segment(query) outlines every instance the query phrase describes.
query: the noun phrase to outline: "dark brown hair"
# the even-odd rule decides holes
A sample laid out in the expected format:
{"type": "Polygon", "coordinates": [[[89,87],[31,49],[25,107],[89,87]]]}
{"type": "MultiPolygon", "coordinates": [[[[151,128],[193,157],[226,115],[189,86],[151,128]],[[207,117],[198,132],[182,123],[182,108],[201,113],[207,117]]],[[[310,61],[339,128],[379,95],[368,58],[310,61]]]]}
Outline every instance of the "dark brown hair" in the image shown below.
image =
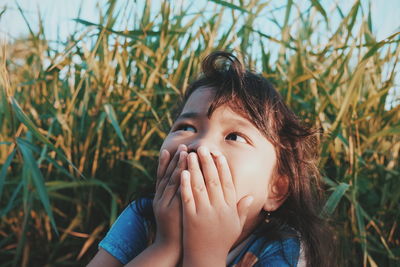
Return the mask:
{"type": "Polygon", "coordinates": [[[318,159],[318,135],[320,131],[307,126],[287,107],[278,91],[262,76],[244,68],[242,63],[233,55],[227,52],[218,51],[212,53],[202,61],[202,74],[200,78],[191,83],[183,96],[181,103],[174,112],[176,118],[180,113],[184,105],[193,92],[202,87],[208,87],[214,89],[216,93],[208,111],[209,118],[215,109],[223,104],[227,104],[235,111],[248,118],[261,133],[272,143],[275,148],[277,160],[273,173],[273,179],[285,179],[288,186],[288,191],[284,202],[279,209],[274,212],[268,223],[263,223],[257,234],[278,240],[284,236],[283,226],[287,226],[296,230],[304,248],[305,256],[308,266],[334,266],[332,238],[327,225],[320,215],[321,206],[323,198],[319,171],[317,167],[318,159]]]}
{"type": "Polygon", "coordinates": [[[286,199],[280,208],[274,213],[269,222],[262,226],[261,234],[270,235],[274,233],[278,233],[283,224],[292,227],[298,231],[305,250],[305,255],[309,266],[330,266],[334,260],[327,255],[332,251],[330,239],[327,235],[328,230],[319,214],[322,201],[322,191],[320,181],[320,174],[317,167],[318,153],[318,138],[319,130],[307,127],[302,122],[286,105],[280,95],[268,81],[262,76],[245,69],[238,59],[232,53],[217,51],[206,57],[202,64],[203,75],[189,86],[183,98],[184,104],[193,92],[200,87],[210,87],[217,91],[208,111],[208,117],[220,105],[226,104],[249,119],[262,134],[274,145],[277,156],[273,179],[287,179],[288,187],[286,199]]]}

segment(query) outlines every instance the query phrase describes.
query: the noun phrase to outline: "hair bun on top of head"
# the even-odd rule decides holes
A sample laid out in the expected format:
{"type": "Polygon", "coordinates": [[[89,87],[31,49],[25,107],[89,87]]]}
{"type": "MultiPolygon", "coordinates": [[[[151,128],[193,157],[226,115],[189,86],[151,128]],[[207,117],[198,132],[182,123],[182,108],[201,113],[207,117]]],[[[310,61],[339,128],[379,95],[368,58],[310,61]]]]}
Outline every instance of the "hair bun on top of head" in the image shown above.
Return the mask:
{"type": "Polygon", "coordinates": [[[223,51],[215,51],[210,54],[203,60],[202,65],[202,71],[204,76],[213,80],[218,80],[225,83],[229,81],[232,86],[241,88],[246,71],[242,63],[231,53],[223,51]]]}
{"type": "Polygon", "coordinates": [[[183,94],[182,104],[174,115],[177,115],[190,96],[197,88],[206,87],[211,87],[217,90],[214,99],[210,106],[208,114],[211,115],[214,109],[225,103],[230,103],[231,108],[247,117],[253,121],[255,125],[261,125],[261,121],[265,116],[265,103],[261,103],[265,96],[269,90],[264,90],[263,82],[268,82],[260,76],[251,72],[245,68],[244,64],[235,56],[232,53],[224,51],[215,51],[203,58],[201,66],[202,72],[199,78],[191,83],[183,94]]]}

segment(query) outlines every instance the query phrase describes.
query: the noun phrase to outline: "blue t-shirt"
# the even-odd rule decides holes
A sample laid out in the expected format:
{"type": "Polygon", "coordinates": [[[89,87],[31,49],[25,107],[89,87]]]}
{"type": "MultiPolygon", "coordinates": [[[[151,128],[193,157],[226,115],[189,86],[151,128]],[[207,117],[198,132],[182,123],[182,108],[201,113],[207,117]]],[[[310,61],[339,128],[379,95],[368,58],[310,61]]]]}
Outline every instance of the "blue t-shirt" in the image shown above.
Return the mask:
{"type": "MultiPolygon", "coordinates": [[[[114,223],[104,238],[99,244],[99,247],[103,248],[117,259],[123,264],[126,264],[143,251],[147,246],[147,237],[149,230],[149,226],[146,220],[141,216],[137,207],[137,202],[133,201],[120,215],[114,223]]],[[[271,241],[265,245],[265,237],[257,237],[248,242],[235,257],[233,261],[228,265],[229,267],[242,266],[266,267],[267,266],[297,266],[300,253],[300,241],[296,238],[287,238],[280,241],[271,241]]],[[[151,205],[153,199],[142,199],[144,205],[151,205]]]]}

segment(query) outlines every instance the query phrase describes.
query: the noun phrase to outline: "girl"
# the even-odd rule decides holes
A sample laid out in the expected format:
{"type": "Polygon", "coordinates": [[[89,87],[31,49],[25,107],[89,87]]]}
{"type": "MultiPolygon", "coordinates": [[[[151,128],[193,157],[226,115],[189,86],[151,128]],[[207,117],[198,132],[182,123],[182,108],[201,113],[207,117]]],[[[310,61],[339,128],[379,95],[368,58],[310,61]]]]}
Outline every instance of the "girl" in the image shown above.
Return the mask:
{"type": "Polygon", "coordinates": [[[331,244],[326,226],[318,215],[321,192],[318,170],[316,166],[318,144],[316,136],[318,132],[305,127],[295,115],[283,102],[282,98],[266,79],[245,69],[235,56],[226,52],[213,52],[202,63],[203,75],[189,86],[177,111],[178,116],[162,145],[157,174],[154,198],[141,198],[135,201],[122,213],[99,245],[100,249],[89,266],[172,266],[324,266],[333,265],[331,244]]]}

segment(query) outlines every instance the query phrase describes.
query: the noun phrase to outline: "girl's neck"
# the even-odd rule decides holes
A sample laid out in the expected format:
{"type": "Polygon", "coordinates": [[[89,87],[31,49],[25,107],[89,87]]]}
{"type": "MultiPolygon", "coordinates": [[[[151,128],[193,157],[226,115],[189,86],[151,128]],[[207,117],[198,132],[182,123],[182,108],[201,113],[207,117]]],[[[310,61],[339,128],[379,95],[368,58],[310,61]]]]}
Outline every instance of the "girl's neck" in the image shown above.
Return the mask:
{"type": "Polygon", "coordinates": [[[236,247],[254,232],[257,228],[263,221],[265,218],[265,216],[262,211],[254,218],[250,218],[245,224],[242,232],[236,241],[233,245],[230,250],[231,251],[236,247]]]}

